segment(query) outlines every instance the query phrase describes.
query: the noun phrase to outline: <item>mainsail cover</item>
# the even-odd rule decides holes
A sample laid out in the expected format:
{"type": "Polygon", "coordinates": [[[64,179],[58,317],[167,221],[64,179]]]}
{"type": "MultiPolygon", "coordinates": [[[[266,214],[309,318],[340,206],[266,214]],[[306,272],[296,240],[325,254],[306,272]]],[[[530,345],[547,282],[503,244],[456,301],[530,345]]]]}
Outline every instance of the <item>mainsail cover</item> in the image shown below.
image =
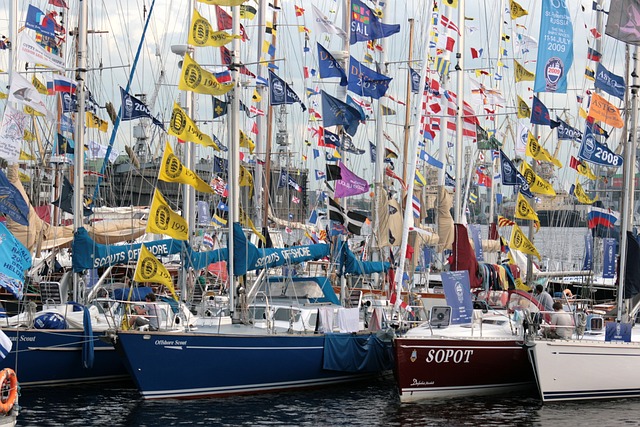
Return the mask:
{"type": "Polygon", "coordinates": [[[455,236],[452,250],[451,267],[451,271],[456,271],[467,270],[469,273],[470,285],[472,289],[481,286],[482,280],[479,274],[479,265],[470,243],[466,226],[463,224],[455,224],[455,236]]]}
{"type": "Polygon", "coordinates": [[[339,244],[340,261],[339,270],[339,274],[350,274],[359,275],[386,272],[390,269],[390,262],[372,261],[361,261],[357,259],[354,253],[350,250],[346,241],[340,241],[339,244]]]}
{"type": "Polygon", "coordinates": [[[640,264],[638,260],[640,256],[640,245],[633,233],[627,231],[627,241],[626,266],[624,278],[624,298],[626,299],[633,298],[635,295],[640,294],[640,264]]]}
{"type": "Polygon", "coordinates": [[[437,250],[437,252],[441,252],[447,249],[451,249],[454,239],[454,227],[453,218],[451,214],[451,209],[453,205],[453,198],[451,193],[444,186],[440,186],[438,196],[437,210],[438,214],[438,232],[439,240],[437,250]]]}

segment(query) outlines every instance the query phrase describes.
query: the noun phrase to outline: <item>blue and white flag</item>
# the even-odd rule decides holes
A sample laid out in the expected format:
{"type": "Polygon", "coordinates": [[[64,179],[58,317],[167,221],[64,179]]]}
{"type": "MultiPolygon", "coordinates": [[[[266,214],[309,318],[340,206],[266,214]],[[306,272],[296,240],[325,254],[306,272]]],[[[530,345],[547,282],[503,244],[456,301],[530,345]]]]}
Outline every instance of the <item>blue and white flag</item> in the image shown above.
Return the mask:
{"type": "Polygon", "coordinates": [[[573,30],[570,13],[565,1],[547,0],[542,0],[542,6],[539,38],[541,42],[538,48],[537,64],[535,76],[534,92],[566,93],[567,87],[567,76],[573,61],[573,30]]]}
{"type": "Polygon", "coordinates": [[[603,238],[603,278],[614,278],[616,274],[617,242],[615,238],[603,238]]]}
{"type": "Polygon", "coordinates": [[[317,180],[321,180],[326,178],[326,173],[323,171],[317,170],[316,168],[315,173],[315,179],[317,180]]]}
{"type": "Polygon", "coordinates": [[[345,71],[341,64],[336,60],[326,48],[319,43],[317,43],[319,67],[319,72],[320,78],[341,77],[340,86],[347,86],[347,76],[345,71]]]}
{"type": "Polygon", "coordinates": [[[445,186],[455,187],[455,179],[448,174],[450,173],[445,173],[445,186]]]}
{"type": "Polygon", "coordinates": [[[71,133],[74,132],[74,126],[73,119],[68,116],[64,114],[62,114],[60,120],[60,130],[63,132],[67,132],[71,133]]]}
{"type": "Polygon", "coordinates": [[[270,105],[282,105],[287,104],[300,103],[303,112],[306,111],[306,107],[302,102],[298,95],[292,90],[286,82],[276,75],[273,71],[269,70],[269,78],[270,96],[269,101],[270,105]]]}
{"type": "Polygon", "coordinates": [[[409,68],[411,87],[411,92],[417,94],[419,91],[420,74],[416,71],[410,67],[409,68]]]}
{"type": "Polygon", "coordinates": [[[517,175],[517,169],[510,159],[506,155],[501,149],[500,151],[501,173],[503,185],[511,186],[518,185],[519,183],[517,175]]]}
{"type": "Polygon", "coordinates": [[[624,78],[616,75],[607,70],[602,63],[598,63],[596,70],[595,88],[600,89],[609,94],[623,100],[626,90],[626,86],[624,78]]]}
{"type": "Polygon", "coordinates": [[[200,200],[197,203],[197,207],[198,225],[208,225],[211,221],[209,209],[209,202],[200,200]]]}
{"type": "Polygon", "coordinates": [[[351,56],[349,67],[348,90],[360,96],[369,97],[376,99],[383,97],[388,89],[391,78],[377,72],[363,65],[351,56]]]}
{"type": "Polygon", "coordinates": [[[359,124],[360,114],[355,108],[328,94],[324,91],[321,91],[322,103],[322,112],[323,126],[326,127],[337,125],[342,125],[347,133],[354,137],[359,124]]]}
{"type": "Polygon", "coordinates": [[[216,173],[226,175],[228,172],[228,160],[214,155],[213,158],[213,172],[216,173]]]}
{"type": "MultiPolygon", "coordinates": [[[[20,192],[8,179],[4,173],[0,169],[0,212],[19,224],[26,226],[28,225],[29,206],[20,192]]],[[[5,261],[12,258],[4,258],[5,261]]]]}
{"type": "Polygon", "coordinates": [[[359,119],[363,122],[367,120],[368,117],[365,112],[361,105],[360,105],[351,97],[352,96],[347,94],[347,96],[346,103],[353,108],[358,111],[359,115],[359,119]]]}
{"type": "Polygon", "coordinates": [[[17,240],[4,224],[0,223],[0,258],[3,262],[0,262],[0,286],[8,290],[18,299],[22,299],[25,273],[32,265],[30,252],[21,242],[17,240]]]}
{"type": "Polygon", "coordinates": [[[569,125],[565,122],[557,117],[556,116],[556,120],[560,125],[556,128],[558,140],[570,140],[581,141],[583,136],[581,131],[569,125]]]}
{"type": "Polygon", "coordinates": [[[141,101],[135,97],[129,94],[120,86],[121,98],[121,114],[120,121],[128,121],[140,118],[150,118],[154,124],[164,130],[165,130],[163,123],[154,117],[147,106],[141,101]]]}
{"type": "Polygon", "coordinates": [[[68,113],[77,112],[77,96],[69,92],[59,92],[62,110],[63,113],[68,113]]]}
{"type": "Polygon", "coordinates": [[[472,238],[474,243],[474,249],[476,257],[478,261],[483,261],[483,255],[482,242],[481,231],[482,233],[481,227],[477,224],[469,224],[468,227],[472,238]]]}
{"type": "Polygon", "coordinates": [[[473,304],[470,289],[469,272],[466,270],[448,271],[441,273],[443,286],[447,305],[451,306],[452,311],[451,320],[451,324],[466,324],[472,322],[473,312],[473,304]]]}
{"type": "Polygon", "coordinates": [[[604,166],[617,167],[622,166],[623,162],[622,156],[618,155],[613,152],[606,146],[598,142],[590,128],[591,127],[586,127],[580,148],[578,154],[579,158],[592,163],[604,166]]]}
{"type": "Polygon", "coordinates": [[[219,211],[224,212],[228,212],[229,210],[229,206],[221,200],[220,200],[216,208],[219,211]]]}
{"type": "Polygon", "coordinates": [[[420,200],[418,196],[414,195],[413,194],[412,201],[412,206],[413,214],[414,218],[420,218],[421,206],[420,200]]]}
{"type": "Polygon", "coordinates": [[[351,0],[351,21],[350,44],[354,44],[361,41],[366,41],[388,37],[400,31],[400,24],[385,24],[381,22],[377,16],[372,10],[359,0],[351,0]]]}
{"type": "Polygon", "coordinates": [[[430,155],[424,150],[420,150],[420,159],[426,162],[426,163],[439,169],[441,169],[444,167],[442,162],[430,155]]]}
{"type": "Polygon", "coordinates": [[[584,238],[585,246],[585,250],[583,263],[582,270],[591,270],[593,266],[593,237],[591,233],[587,233],[584,238]]]}

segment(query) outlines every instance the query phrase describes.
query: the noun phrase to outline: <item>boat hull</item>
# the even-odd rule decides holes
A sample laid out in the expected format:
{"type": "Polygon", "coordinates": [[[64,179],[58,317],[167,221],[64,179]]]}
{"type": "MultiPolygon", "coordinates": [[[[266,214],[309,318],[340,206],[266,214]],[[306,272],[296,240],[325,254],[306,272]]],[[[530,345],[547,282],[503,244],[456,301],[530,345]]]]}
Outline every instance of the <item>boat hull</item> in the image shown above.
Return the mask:
{"type": "Polygon", "coordinates": [[[427,337],[399,337],[394,340],[394,348],[396,369],[395,374],[401,402],[410,402],[426,399],[498,394],[535,388],[532,370],[522,341],[515,339],[487,339],[427,337]]]}
{"type": "Polygon", "coordinates": [[[21,387],[38,386],[52,386],[125,380],[129,378],[127,371],[115,349],[110,343],[101,341],[98,334],[93,334],[94,350],[94,358],[92,367],[85,368],[83,362],[83,342],[85,338],[84,332],[80,330],[46,330],[6,328],[1,329],[9,337],[13,344],[13,348],[6,358],[0,361],[0,369],[11,368],[15,370],[21,387]]]}
{"type": "Polygon", "coordinates": [[[225,335],[202,333],[178,333],[119,331],[115,338],[115,346],[121,352],[123,359],[144,399],[181,398],[193,398],[267,392],[322,386],[367,379],[379,375],[381,371],[368,371],[344,372],[325,369],[323,365],[325,340],[324,335],[225,335]]]}
{"type": "Polygon", "coordinates": [[[545,341],[541,340],[530,343],[528,350],[541,398],[545,402],[636,397],[640,396],[640,345],[636,343],[614,343],[601,341],[575,340],[555,340],[545,341]]]}

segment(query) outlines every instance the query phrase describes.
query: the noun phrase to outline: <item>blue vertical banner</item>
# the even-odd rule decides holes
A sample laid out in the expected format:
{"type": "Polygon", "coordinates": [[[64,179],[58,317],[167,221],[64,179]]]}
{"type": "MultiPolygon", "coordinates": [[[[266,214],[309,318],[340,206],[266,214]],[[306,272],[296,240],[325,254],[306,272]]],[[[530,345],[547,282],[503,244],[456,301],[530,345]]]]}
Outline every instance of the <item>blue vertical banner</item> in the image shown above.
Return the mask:
{"type": "Polygon", "coordinates": [[[585,250],[582,270],[591,270],[593,267],[593,238],[590,232],[585,235],[585,250]]]}
{"type": "Polygon", "coordinates": [[[478,261],[484,261],[483,257],[482,242],[481,231],[481,227],[477,224],[468,224],[469,231],[473,240],[475,253],[476,257],[478,261]]]}
{"type": "Polygon", "coordinates": [[[442,272],[441,275],[447,305],[452,306],[452,311],[451,324],[464,324],[472,322],[473,306],[470,289],[469,274],[468,270],[461,270],[459,271],[450,271],[442,272]]]}
{"type": "Polygon", "coordinates": [[[542,0],[542,12],[541,16],[537,62],[534,86],[534,92],[566,93],[567,87],[567,76],[573,61],[573,29],[570,14],[565,0],[542,0]]]}
{"type": "Polygon", "coordinates": [[[603,238],[603,278],[614,278],[616,274],[617,243],[615,238],[603,238]]]}

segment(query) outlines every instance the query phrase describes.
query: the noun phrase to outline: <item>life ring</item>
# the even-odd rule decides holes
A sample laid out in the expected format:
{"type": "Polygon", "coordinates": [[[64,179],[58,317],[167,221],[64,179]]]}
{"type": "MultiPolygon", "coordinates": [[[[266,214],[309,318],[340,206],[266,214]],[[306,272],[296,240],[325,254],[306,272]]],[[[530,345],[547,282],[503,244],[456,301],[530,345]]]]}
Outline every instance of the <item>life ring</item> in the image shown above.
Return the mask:
{"type": "Polygon", "coordinates": [[[0,373],[0,414],[8,414],[13,408],[17,398],[18,390],[18,382],[16,374],[11,368],[4,368],[0,373]],[[5,396],[4,390],[9,386],[9,393],[5,396]]]}

